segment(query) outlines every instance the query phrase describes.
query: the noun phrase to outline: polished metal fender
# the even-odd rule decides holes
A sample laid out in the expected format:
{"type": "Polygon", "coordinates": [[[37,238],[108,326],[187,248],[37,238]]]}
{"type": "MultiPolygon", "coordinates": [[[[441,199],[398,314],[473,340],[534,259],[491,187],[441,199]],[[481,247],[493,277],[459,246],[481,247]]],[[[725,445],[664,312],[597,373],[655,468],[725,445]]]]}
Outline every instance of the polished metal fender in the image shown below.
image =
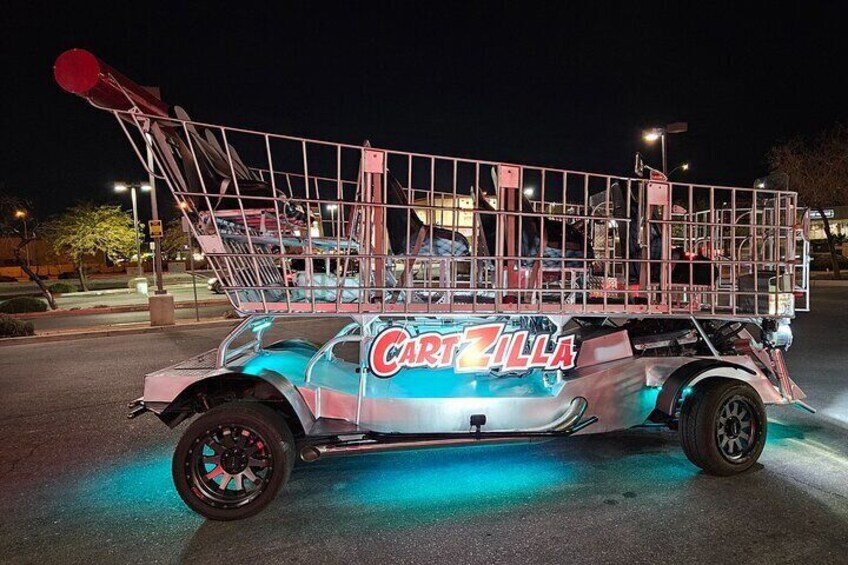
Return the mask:
{"type": "Polygon", "coordinates": [[[665,421],[675,418],[684,389],[709,378],[725,378],[739,380],[752,386],[758,393],[765,404],[773,404],[784,403],[783,399],[779,392],[764,374],[750,367],[716,358],[699,358],[685,364],[673,371],[665,381],[657,398],[655,408],[649,419],[653,421],[665,421]]]}
{"type": "Polygon", "coordinates": [[[288,378],[274,371],[265,369],[258,374],[234,372],[220,373],[197,381],[187,387],[171,402],[165,406],[156,408],[148,406],[160,419],[170,427],[174,427],[195,412],[188,406],[200,396],[223,390],[229,395],[235,395],[235,400],[247,400],[259,402],[281,403],[285,413],[296,420],[304,434],[308,434],[315,422],[315,418],[301,394],[288,378]]]}

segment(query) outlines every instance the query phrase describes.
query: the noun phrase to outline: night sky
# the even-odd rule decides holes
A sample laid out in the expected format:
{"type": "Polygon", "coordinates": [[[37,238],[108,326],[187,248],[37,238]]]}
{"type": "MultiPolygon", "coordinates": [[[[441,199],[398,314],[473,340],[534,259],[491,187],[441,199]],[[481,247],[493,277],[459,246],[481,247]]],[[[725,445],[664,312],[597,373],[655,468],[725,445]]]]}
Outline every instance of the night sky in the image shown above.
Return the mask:
{"type": "Polygon", "coordinates": [[[690,132],[669,137],[669,167],[690,160],[692,181],[748,186],[767,171],[765,153],[775,142],[796,135],[812,135],[848,115],[848,36],[838,3],[799,2],[789,10],[780,3],[703,2],[692,8],[677,2],[651,3],[551,2],[549,8],[507,7],[498,2],[440,6],[433,2],[357,3],[281,2],[273,9],[236,8],[250,3],[199,3],[179,8],[147,2],[55,5],[18,2],[4,6],[0,34],[3,79],[0,178],[7,191],[31,199],[38,215],[52,214],[79,200],[120,201],[110,190],[114,180],[142,179],[143,172],[114,119],[59,89],[52,79],[53,60],[67,48],[84,47],[142,85],[159,85],[166,102],[183,105],[196,120],[352,143],[367,139],[382,147],[629,175],[635,150],[643,149],[649,161],[659,167],[659,148],[646,148],[639,136],[643,127],[687,120],[690,132]]]}

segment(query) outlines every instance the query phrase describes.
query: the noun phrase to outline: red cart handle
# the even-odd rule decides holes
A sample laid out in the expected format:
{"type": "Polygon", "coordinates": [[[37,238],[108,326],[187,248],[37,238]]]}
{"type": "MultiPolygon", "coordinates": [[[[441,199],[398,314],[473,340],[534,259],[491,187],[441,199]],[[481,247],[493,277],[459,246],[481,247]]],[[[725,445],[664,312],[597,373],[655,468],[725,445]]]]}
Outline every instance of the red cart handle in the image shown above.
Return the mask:
{"type": "Polygon", "coordinates": [[[144,114],[168,117],[168,106],[161,100],[99,59],[91,53],[82,49],[72,49],[60,54],[54,65],[54,77],[58,84],[66,91],[82,97],[97,106],[112,110],[126,111],[136,107],[144,114]]]}

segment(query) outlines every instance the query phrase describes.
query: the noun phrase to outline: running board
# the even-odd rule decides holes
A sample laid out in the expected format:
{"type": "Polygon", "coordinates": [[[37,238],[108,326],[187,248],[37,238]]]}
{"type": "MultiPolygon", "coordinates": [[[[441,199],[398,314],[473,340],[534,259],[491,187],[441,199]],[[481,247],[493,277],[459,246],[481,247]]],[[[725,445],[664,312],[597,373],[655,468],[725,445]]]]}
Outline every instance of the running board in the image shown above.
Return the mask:
{"type": "Polygon", "coordinates": [[[599,418],[591,416],[564,430],[529,432],[482,432],[430,434],[386,434],[368,433],[362,440],[346,441],[319,445],[311,444],[305,445],[299,449],[300,459],[306,462],[313,462],[322,458],[367,453],[481,444],[524,442],[540,441],[569,436],[597,422],[599,418]]]}

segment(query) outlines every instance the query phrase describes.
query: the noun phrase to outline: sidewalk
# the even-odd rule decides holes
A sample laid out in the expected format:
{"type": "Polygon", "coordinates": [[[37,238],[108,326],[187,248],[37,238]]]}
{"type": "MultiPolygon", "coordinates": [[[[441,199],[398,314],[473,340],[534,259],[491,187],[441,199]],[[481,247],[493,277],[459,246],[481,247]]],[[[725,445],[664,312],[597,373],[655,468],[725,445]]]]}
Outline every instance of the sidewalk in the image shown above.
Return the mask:
{"type": "MultiPolygon", "coordinates": [[[[72,293],[56,296],[58,310],[49,310],[45,312],[17,314],[13,316],[24,319],[34,319],[45,317],[110,313],[144,311],[148,310],[148,297],[154,294],[152,290],[146,296],[127,289],[111,289],[109,290],[72,293]]],[[[192,284],[180,284],[165,287],[168,293],[174,296],[175,308],[181,308],[193,307],[195,303],[194,292],[192,284]]],[[[205,284],[197,284],[197,306],[227,305],[230,301],[223,295],[215,294],[208,290],[205,284]]]]}
{"type": "Polygon", "coordinates": [[[179,320],[172,326],[151,326],[147,323],[138,323],[115,326],[111,325],[40,332],[33,336],[9,338],[0,339],[0,348],[7,346],[34,344],[71,340],[161,332],[168,332],[221,327],[233,327],[241,321],[237,319],[217,319],[196,321],[192,320],[179,320]]]}
{"type": "MultiPolygon", "coordinates": [[[[89,292],[118,292],[128,289],[128,281],[136,276],[122,275],[92,275],[88,280],[89,292]]],[[[14,283],[0,283],[0,300],[20,295],[28,295],[37,296],[41,294],[37,285],[31,281],[20,280],[14,283]]],[[[163,280],[166,288],[173,286],[190,285],[192,281],[192,275],[188,273],[165,273],[163,280]]],[[[49,286],[57,282],[66,283],[76,288],[80,285],[78,279],[59,279],[52,277],[43,281],[49,286]]],[[[204,287],[208,277],[212,276],[211,271],[196,271],[198,287],[204,287]]],[[[155,283],[152,273],[146,273],[151,289],[155,283]]]]}

